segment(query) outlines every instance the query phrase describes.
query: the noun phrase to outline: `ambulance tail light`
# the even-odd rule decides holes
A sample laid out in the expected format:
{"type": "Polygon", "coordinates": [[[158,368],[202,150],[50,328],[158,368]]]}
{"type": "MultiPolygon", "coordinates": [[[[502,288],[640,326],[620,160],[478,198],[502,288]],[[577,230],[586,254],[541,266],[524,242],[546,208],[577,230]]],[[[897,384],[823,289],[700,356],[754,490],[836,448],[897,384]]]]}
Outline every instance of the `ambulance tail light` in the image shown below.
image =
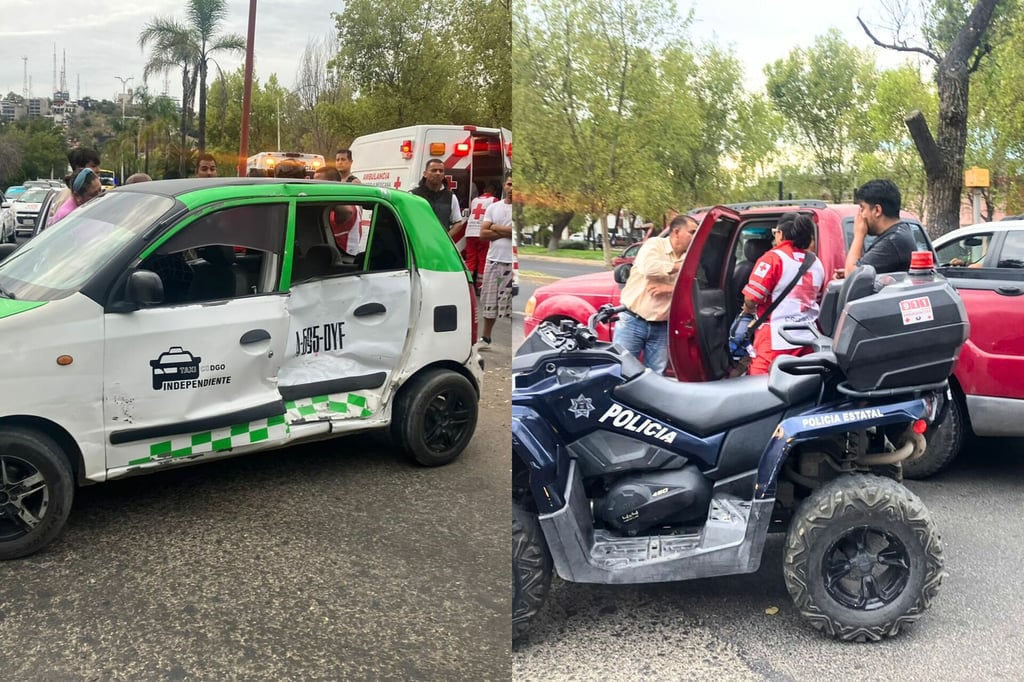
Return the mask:
{"type": "Polygon", "coordinates": [[[506,154],[510,159],[512,156],[512,144],[510,141],[507,145],[506,150],[506,154]]]}
{"type": "Polygon", "coordinates": [[[457,156],[467,156],[470,152],[470,143],[466,142],[456,143],[454,149],[454,154],[457,156]]]}
{"type": "Polygon", "coordinates": [[[269,168],[273,168],[276,164],[276,160],[272,157],[268,157],[265,161],[267,167],[269,168]]]}
{"type": "Polygon", "coordinates": [[[400,150],[402,155],[404,159],[411,159],[413,155],[413,144],[411,140],[404,140],[401,144],[400,150]]]}

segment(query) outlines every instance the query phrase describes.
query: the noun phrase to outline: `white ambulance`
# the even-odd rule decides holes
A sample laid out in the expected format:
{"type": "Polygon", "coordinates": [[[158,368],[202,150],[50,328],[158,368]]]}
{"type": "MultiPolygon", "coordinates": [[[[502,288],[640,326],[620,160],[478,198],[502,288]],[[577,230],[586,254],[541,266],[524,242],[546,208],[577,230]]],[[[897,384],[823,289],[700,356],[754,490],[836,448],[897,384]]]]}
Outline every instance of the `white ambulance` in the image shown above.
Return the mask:
{"type": "Polygon", "coordinates": [[[352,170],[362,184],[411,191],[419,182],[428,159],[439,158],[445,163],[448,186],[455,193],[461,208],[466,209],[470,206],[470,186],[475,183],[477,187],[474,196],[482,189],[485,182],[492,181],[500,192],[504,175],[511,169],[512,141],[511,132],[504,128],[487,128],[470,125],[418,125],[384,131],[356,138],[351,145],[353,163],[352,170]]]}
{"type": "Polygon", "coordinates": [[[323,155],[297,152],[277,152],[261,152],[249,157],[247,161],[247,172],[258,168],[266,177],[274,177],[277,166],[284,160],[291,160],[300,162],[304,164],[307,178],[312,178],[316,171],[325,166],[325,159],[323,155]]]}

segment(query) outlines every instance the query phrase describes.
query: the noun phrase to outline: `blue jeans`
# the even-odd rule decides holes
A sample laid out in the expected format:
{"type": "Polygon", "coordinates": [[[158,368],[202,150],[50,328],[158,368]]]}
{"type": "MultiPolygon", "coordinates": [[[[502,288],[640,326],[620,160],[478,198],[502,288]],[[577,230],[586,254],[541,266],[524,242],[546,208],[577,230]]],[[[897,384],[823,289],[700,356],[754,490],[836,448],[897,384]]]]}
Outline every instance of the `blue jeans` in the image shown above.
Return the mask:
{"type": "Polygon", "coordinates": [[[648,322],[626,311],[619,314],[614,330],[613,341],[621,346],[638,358],[642,358],[645,366],[659,374],[664,373],[668,362],[668,345],[667,322],[648,322]]]}

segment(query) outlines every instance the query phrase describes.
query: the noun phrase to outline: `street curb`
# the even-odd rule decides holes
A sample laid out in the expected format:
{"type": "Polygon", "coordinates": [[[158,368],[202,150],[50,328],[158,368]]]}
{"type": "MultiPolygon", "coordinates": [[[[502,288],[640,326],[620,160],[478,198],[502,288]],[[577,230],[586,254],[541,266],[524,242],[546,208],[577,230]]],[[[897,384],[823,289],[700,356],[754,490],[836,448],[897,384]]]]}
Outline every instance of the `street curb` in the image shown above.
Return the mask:
{"type": "Polygon", "coordinates": [[[613,268],[610,266],[606,266],[603,261],[593,260],[589,259],[550,256],[521,253],[519,257],[520,261],[525,259],[530,260],[538,260],[571,264],[593,264],[596,266],[609,269],[613,268]]]}

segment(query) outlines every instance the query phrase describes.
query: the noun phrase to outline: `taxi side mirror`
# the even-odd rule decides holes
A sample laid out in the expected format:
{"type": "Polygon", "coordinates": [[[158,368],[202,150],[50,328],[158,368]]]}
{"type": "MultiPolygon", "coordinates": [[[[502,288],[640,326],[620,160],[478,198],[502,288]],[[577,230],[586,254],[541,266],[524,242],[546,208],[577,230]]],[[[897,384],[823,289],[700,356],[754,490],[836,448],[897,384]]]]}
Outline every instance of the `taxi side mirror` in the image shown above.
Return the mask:
{"type": "Polygon", "coordinates": [[[162,281],[156,272],[140,269],[131,273],[126,284],[126,301],[137,309],[139,306],[155,305],[163,302],[164,294],[162,281]]]}

